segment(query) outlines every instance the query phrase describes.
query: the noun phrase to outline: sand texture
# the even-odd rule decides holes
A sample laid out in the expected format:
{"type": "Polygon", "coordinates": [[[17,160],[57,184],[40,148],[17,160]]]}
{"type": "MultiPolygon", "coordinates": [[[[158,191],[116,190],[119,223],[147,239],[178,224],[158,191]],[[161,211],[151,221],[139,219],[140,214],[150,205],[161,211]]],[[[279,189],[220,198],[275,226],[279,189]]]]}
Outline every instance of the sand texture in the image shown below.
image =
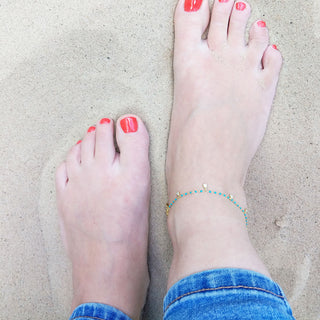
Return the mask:
{"type": "MultiPolygon", "coordinates": [[[[60,238],[56,212],[54,178],[55,168],[65,156],[67,151],[84,133],[87,128],[105,115],[114,119],[125,113],[138,113],[150,130],[152,175],[151,222],[149,262],[152,279],[144,319],[157,320],[162,319],[162,300],[166,292],[166,280],[172,254],[171,244],[167,233],[165,212],[166,188],[164,169],[172,99],[172,85],[173,15],[176,0],[148,1],[118,1],[2,0],[0,4],[0,78],[1,82],[0,97],[1,114],[0,121],[0,184],[0,245],[1,262],[0,273],[0,319],[39,319],[58,320],[67,319],[70,314],[71,287],[70,266],[64,252],[60,238]]],[[[276,43],[284,56],[284,65],[266,137],[250,167],[246,187],[250,211],[249,230],[253,243],[266,263],[273,277],[283,288],[298,320],[320,320],[320,220],[320,161],[319,157],[320,127],[320,43],[320,0],[309,1],[291,0],[250,0],[253,11],[251,21],[262,17],[270,28],[272,43],[276,43]]]]}

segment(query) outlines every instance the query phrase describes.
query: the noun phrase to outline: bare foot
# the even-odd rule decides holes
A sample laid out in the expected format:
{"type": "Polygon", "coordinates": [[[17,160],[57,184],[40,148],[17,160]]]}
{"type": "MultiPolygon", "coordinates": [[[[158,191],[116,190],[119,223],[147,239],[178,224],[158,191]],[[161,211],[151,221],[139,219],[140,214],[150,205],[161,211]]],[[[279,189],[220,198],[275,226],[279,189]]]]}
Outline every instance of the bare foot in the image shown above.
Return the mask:
{"type": "Polygon", "coordinates": [[[119,309],[134,319],[138,319],[144,304],[149,280],[147,262],[148,216],[150,189],[150,173],[148,155],[149,138],[146,128],[138,117],[129,115],[121,118],[117,123],[116,130],[117,141],[121,154],[116,153],[113,141],[114,131],[113,121],[102,119],[96,126],[89,129],[82,142],[71,148],[65,162],[58,168],[56,176],[57,200],[62,234],[65,246],[72,263],[74,293],[73,302],[73,308],[83,303],[91,302],[108,304],[119,309]]]}
{"type": "MultiPolygon", "coordinates": [[[[204,41],[201,37],[209,22],[210,12],[207,0],[200,1],[180,0],[177,6],[175,17],[174,100],[167,158],[167,179],[170,202],[174,199],[176,191],[184,192],[201,189],[202,183],[208,183],[210,188],[232,194],[242,206],[247,207],[243,187],[248,167],[264,135],[275,92],[282,61],[280,52],[269,43],[268,29],[263,21],[257,21],[251,26],[249,43],[245,43],[245,29],[250,13],[249,3],[216,0],[212,12],[208,36],[204,41]]],[[[201,195],[186,197],[176,202],[169,213],[168,225],[174,248],[174,256],[169,279],[169,286],[183,277],[192,273],[212,268],[227,267],[246,268],[269,275],[250,243],[245,225],[244,217],[240,210],[227,200],[218,196],[201,195]]]]}

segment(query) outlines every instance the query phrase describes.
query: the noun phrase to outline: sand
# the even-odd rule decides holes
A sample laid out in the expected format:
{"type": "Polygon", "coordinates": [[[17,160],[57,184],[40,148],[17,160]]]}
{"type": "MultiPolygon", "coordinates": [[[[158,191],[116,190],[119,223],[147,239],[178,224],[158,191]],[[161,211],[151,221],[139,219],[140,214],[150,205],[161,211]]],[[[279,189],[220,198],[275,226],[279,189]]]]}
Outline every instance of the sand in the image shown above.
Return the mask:
{"type": "MultiPolygon", "coordinates": [[[[1,218],[0,319],[67,319],[70,314],[71,287],[70,266],[64,252],[60,238],[55,203],[54,170],[69,149],[84,133],[87,127],[106,115],[114,119],[127,112],[139,114],[147,124],[151,137],[152,189],[149,265],[152,279],[144,319],[157,320],[162,318],[162,300],[166,292],[166,280],[172,254],[171,244],[166,229],[165,205],[166,201],[166,188],[164,168],[172,98],[173,12],[176,0],[150,1],[58,1],[16,1],[2,0],[0,5],[1,81],[0,100],[1,110],[0,175],[1,191],[0,206],[1,218]]],[[[320,314],[320,267],[319,176],[320,106],[319,75],[320,1],[285,0],[281,1],[258,0],[250,2],[253,9],[253,19],[264,18],[270,29],[272,43],[276,43],[284,56],[284,65],[266,136],[249,170],[246,187],[250,213],[249,231],[253,242],[269,269],[273,277],[283,288],[291,304],[296,318],[300,320],[320,320],[320,314]]]]}

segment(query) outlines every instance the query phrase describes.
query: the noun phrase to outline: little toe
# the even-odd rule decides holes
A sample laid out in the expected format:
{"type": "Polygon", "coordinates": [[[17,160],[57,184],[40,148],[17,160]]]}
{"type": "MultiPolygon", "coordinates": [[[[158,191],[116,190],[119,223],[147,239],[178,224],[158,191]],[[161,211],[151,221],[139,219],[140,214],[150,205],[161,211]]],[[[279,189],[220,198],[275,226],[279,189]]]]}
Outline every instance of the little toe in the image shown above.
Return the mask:
{"type": "Polygon", "coordinates": [[[279,75],[281,70],[282,64],[283,59],[281,54],[275,45],[270,45],[266,50],[264,54],[262,59],[263,71],[264,77],[265,75],[265,80],[268,85],[275,84],[277,83],[279,75]]]}
{"type": "Polygon", "coordinates": [[[141,173],[149,173],[149,157],[148,153],[149,145],[149,136],[147,130],[144,125],[141,119],[134,115],[125,115],[118,120],[117,125],[117,130],[116,135],[117,141],[120,151],[120,162],[121,166],[137,170],[141,173]]]}
{"type": "Polygon", "coordinates": [[[248,3],[244,2],[236,2],[234,5],[230,19],[228,33],[228,43],[233,46],[239,46],[244,47],[245,45],[245,35],[246,27],[249,17],[250,17],[251,9],[248,3]]]}
{"type": "Polygon", "coordinates": [[[115,157],[114,134],[113,121],[108,118],[104,118],[99,121],[99,122],[96,127],[96,135],[95,158],[99,159],[108,163],[112,163],[113,162],[115,157]]]}
{"type": "Polygon", "coordinates": [[[56,189],[58,193],[62,192],[66,186],[68,181],[67,167],[65,162],[64,162],[60,164],[56,171],[55,181],[56,183],[56,189]]]}
{"type": "Polygon", "coordinates": [[[81,157],[81,143],[79,142],[71,148],[68,153],[65,162],[68,174],[68,178],[72,178],[75,174],[77,174],[79,167],[80,169],[81,157]]]}
{"type": "Polygon", "coordinates": [[[201,43],[202,36],[209,23],[209,7],[208,0],[179,0],[176,8],[175,15],[175,41],[177,47],[181,42],[184,48],[186,43],[197,44],[201,43]]]}
{"type": "Polygon", "coordinates": [[[87,131],[87,133],[83,139],[81,143],[81,163],[84,164],[85,164],[92,161],[94,159],[95,147],[95,134],[96,128],[95,126],[91,126],[87,131]]]}
{"type": "Polygon", "coordinates": [[[231,12],[234,4],[234,0],[216,0],[213,6],[210,26],[208,36],[208,44],[210,49],[213,50],[217,49],[227,43],[227,37],[229,21],[231,12]]]}
{"type": "Polygon", "coordinates": [[[261,67],[261,61],[264,53],[269,44],[269,33],[265,22],[261,20],[255,22],[252,26],[250,30],[248,49],[249,50],[248,55],[253,64],[258,65],[256,66],[261,67]]]}

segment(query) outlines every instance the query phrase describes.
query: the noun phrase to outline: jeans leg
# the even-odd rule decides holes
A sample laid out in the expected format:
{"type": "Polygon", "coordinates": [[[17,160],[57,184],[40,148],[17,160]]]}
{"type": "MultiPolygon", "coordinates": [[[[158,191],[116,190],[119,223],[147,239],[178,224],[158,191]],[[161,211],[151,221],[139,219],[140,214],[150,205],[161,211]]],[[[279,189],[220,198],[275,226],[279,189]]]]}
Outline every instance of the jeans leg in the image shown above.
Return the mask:
{"type": "Polygon", "coordinates": [[[192,275],[183,279],[174,285],[168,292],[164,300],[164,320],[179,320],[183,319],[192,320],[213,320],[217,319],[222,320],[242,320],[246,319],[282,320],[293,320],[294,318],[290,307],[281,288],[274,281],[263,275],[252,271],[239,269],[217,269],[202,272],[192,275]]]}
{"type": "Polygon", "coordinates": [[[129,317],[119,310],[113,307],[107,305],[95,303],[87,303],[79,306],[75,309],[71,316],[69,320],[91,320],[89,319],[96,320],[131,320],[129,317]]]}

